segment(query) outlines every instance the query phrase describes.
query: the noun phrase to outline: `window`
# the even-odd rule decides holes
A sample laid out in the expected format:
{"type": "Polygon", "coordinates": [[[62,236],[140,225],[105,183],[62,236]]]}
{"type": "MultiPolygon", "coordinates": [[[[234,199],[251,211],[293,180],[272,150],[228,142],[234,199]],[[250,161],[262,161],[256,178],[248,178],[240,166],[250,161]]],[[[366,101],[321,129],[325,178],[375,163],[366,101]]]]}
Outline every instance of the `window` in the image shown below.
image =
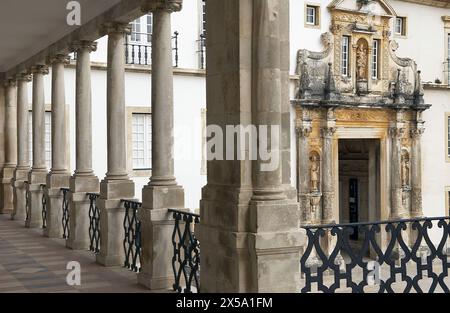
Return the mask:
{"type": "Polygon", "coordinates": [[[131,32],[130,36],[131,41],[133,41],[137,42],[141,41],[141,28],[140,19],[137,19],[131,22],[131,32]]]}
{"type": "Polygon", "coordinates": [[[152,150],[151,146],[152,142],[152,129],[151,114],[137,113],[132,113],[132,153],[133,169],[151,169],[151,156],[152,150]]]}
{"type": "MultiPolygon", "coordinates": [[[[449,186],[445,188],[445,206],[446,210],[445,215],[448,216],[450,215],[450,186],[449,186]]],[[[449,248],[450,250],[450,247],[449,248]]]]}
{"type": "Polygon", "coordinates": [[[202,35],[206,38],[206,0],[202,0],[202,12],[201,27],[202,27],[201,31],[202,35]]]}
{"type": "Polygon", "coordinates": [[[319,24],[319,13],[320,7],[318,6],[310,5],[306,5],[306,11],[305,24],[311,26],[318,26],[319,24]]]}
{"type": "Polygon", "coordinates": [[[152,16],[151,14],[147,14],[146,16],[147,32],[147,42],[151,43],[152,26],[152,16]]]}
{"type": "MultiPolygon", "coordinates": [[[[51,149],[51,112],[45,112],[45,156],[46,166],[49,170],[50,169],[52,165],[51,158],[52,160],[51,149]]],[[[29,152],[30,162],[31,166],[33,163],[33,138],[32,133],[33,135],[32,122],[32,111],[29,111],[29,152]]]]}
{"type": "Polygon", "coordinates": [[[373,41],[372,54],[372,78],[374,79],[378,79],[378,73],[379,55],[379,40],[375,40],[373,41]]]}
{"type": "Polygon", "coordinates": [[[395,21],[395,25],[394,30],[395,28],[395,34],[398,35],[405,36],[406,34],[406,17],[396,17],[395,21]]]}
{"type": "Polygon", "coordinates": [[[350,37],[348,36],[343,36],[342,41],[342,58],[341,71],[342,75],[348,77],[349,75],[349,49],[350,37]]]}
{"type": "Polygon", "coordinates": [[[447,113],[446,116],[446,158],[447,162],[450,162],[450,113],[447,113]]]}

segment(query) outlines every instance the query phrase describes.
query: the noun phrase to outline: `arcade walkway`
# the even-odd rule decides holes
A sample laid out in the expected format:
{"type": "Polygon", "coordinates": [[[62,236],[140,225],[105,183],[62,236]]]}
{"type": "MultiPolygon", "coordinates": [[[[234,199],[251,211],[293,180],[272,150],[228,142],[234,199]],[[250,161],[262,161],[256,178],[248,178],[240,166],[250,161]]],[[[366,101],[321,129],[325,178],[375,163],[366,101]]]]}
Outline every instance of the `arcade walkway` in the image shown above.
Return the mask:
{"type": "Polygon", "coordinates": [[[10,216],[3,214],[0,218],[0,293],[11,292],[76,292],[124,292],[128,293],[145,292],[152,292],[146,288],[136,283],[136,274],[120,267],[105,268],[95,263],[95,255],[87,251],[75,251],[65,248],[63,239],[50,239],[42,236],[42,229],[37,228],[33,229],[25,228],[22,222],[10,220],[10,216]],[[68,286],[65,278],[70,271],[65,269],[69,261],[78,261],[81,266],[81,286],[68,286]]]}

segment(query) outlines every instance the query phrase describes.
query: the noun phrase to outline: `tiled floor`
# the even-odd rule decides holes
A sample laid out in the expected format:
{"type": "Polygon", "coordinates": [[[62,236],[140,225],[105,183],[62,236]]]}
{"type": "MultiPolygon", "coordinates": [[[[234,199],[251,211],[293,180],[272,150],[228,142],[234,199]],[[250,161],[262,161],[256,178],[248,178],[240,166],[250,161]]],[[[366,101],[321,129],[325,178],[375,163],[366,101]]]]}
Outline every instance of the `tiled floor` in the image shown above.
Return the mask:
{"type": "Polygon", "coordinates": [[[10,220],[9,215],[2,214],[0,218],[0,293],[11,292],[131,292],[151,292],[136,283],[136,274],[121,267],[106,268],[96,264],[94,254],[87,251],[75,251],[65,248],[63,239],[50,239],[42,236],[42,229],[29,229],[24,227],[24,223],[10,220]],[[70,261],[76,261],[80,263],[81,269],[81,286],[69,286],[66,282],[66,277],[70,271],[65,268],[70,261]]]}

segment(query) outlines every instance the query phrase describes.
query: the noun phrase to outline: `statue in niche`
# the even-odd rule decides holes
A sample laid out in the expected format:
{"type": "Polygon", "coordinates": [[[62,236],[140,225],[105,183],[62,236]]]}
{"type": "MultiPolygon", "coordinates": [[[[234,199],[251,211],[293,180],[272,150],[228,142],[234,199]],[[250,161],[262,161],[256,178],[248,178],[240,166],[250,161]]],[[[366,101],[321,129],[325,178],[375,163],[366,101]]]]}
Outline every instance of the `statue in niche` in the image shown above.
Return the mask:
{"type": "Polygon", "coordinates": [[[356,58],[357,78],[359,80],[366,80],[367,78],[367,64],[368,58],[367,53],[367,49],[364,43],[364,41],[360,40],[359,40],[356,52],[356,58]]]}
{"type": "Polygon", "coordinates": [[[317,155],[313,154],[310,158],[311,163],[310,170],[311,190],[313,192],[318,192],[319,190],[320,167],[320,163],[319,159],[317,155]]]}
{"type": "Polygon", "coordinates": [[[410,186],[410,163],[409,158],[407,152],[405,152],[402,157],[401,171],[402,187],[406,187],[410,186]]]}

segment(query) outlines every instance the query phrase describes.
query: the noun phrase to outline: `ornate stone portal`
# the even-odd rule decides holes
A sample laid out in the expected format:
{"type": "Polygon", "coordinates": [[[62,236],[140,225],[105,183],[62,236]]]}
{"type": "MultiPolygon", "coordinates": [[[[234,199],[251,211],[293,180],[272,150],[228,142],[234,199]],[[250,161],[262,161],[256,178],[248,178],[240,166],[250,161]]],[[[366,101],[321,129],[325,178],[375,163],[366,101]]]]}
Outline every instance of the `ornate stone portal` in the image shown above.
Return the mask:
{"type": "Polygon", "coordinates": [[[387,1],[351,1],[335,0],[328,7],[331,13],[330,32],[322,35],[324,50],[320,52],[299,50],[297,61],[297,72],[300,76],[296,99],[292,101],[296,108],[297,147],[298,157],[298,194],[303,224],[320,224],[343,222],[340,218],[338,141],[342,139],[376,139],[380,147],[377,158],[380,164],[378,178],[374,179],[379,200],[374,201],[366,218],[358,222],[422,216],[421,179],[421,157],[420,136],[423,132],[422,112],[431,106],[424,103],[420,74],[414,61],[408,58],[401,58],[396,55],[398,44],[391,39],[390,22],[396,14],[387,1]]]}

